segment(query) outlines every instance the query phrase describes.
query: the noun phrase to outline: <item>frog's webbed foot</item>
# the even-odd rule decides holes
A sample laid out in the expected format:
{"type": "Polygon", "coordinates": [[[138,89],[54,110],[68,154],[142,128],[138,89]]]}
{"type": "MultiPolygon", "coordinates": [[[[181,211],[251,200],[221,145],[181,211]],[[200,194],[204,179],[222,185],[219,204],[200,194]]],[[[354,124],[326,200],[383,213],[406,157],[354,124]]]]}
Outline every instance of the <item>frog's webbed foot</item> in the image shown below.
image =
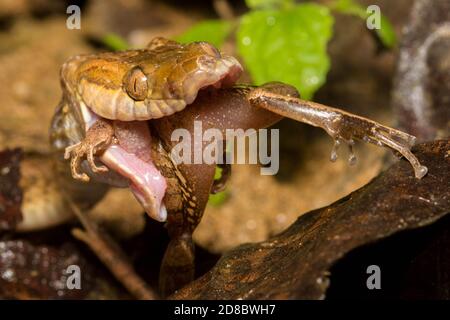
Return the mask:
{"type": "Polygon", "coordinates": [[[278,83],[269,83],[258,88],[251,90],[247,97],[251,104],[268,110],[275,113],[304,123],[323,128],[334,140],[334,144],[331,156],[333,162],[337,159],[337,149],[343,142],[348,145],[350,152],[350,156],[349,160],[350,164],[355,163],[356,158],[353,152],[353,146],[356,139],[371,143],[380,146],[386,146],[397,151],[405,157],[410,163],[414,169],[415,175],[419,179],[426,175],[428,169],[424,167],[410,150],[415,142],[415,137],[395,129],[380,124],[376,122],[341,110],[316,103],[300,99],[294,87],[278,83]]]}
{"type": "Polygon", "coordinates": [[[428,171],[427,167],[420,164],[419,160],[416,157],[411,151],[410,148],[414,145],[415,137],[408,135],[406,142],[401,140],[401,135],[405,133],[389,128],[386,133],[386,127],[380,127],[378,128],[373,128],[373,132],[374,136],[377,140],[377,144],[383,144],[397,151],[405,157],[410,163],[414,169],[416,178],[420,179],[426,175],[428,171]]]}
{"type": "Polygon", "coordinates": [[[114,135],[114,129],[108,120],[99,119],[87,130],[85,138],[81,141],[73,145],[66,148],[64,156],[65,159],[71,159],[70,164],[71,172],[74,179],[80,180],[86,182],[90,180],[89,176],[85,173],[81,171],[81,164],[84,159],[86,159],[91,170],[95,173],[103,173],[108,171],[107,167],[103,165],[99,166],[95,163],[95,156],[99,154],[107,148],[112,143],[114,135]]]}
{"type": "Polygon", "coordinates": [[[415,142],[415,137],[403,132],[380,124],[371,120],[342,111],[335,109],[330,111],[336,114],[335,120],[330,123],[325,123],[324,129],[332,136],[335,141],[331,155],[331,160],[334,161],[337,159],[337,149],[342,142],[347,143],[349,150],[349,163],[354,164],[356,160],[353,150],[354,140],[360,140],[380,146],[386,146],[398,152],[406,158],[410,163],[414,170],[416,178],[420,179],[427,174],[427,168],[421,164],[414,154],[410,151],[415,142]]]}

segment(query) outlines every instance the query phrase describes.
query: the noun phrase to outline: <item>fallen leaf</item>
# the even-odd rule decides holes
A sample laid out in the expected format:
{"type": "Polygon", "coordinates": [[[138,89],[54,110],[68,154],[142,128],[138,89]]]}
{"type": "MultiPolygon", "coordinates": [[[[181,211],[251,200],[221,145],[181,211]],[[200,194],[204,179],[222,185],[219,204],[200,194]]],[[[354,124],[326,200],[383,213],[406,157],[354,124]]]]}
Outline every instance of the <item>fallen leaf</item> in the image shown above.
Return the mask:
{"type": "Polygon", "coordinates": [[[320,299],[325,297],[329,283],[328,274],[331,267],[348,252],[363,245],[385,238],[400,231],[424,226],[432,223],[450,211],[450,158],[446,155],[450,149],[450,140],[441,140],[417,146],[414,151],[422,163],[428,167],[430,173],[421,180],[416,179],[409,164],[403,160],[396,163],[365,186],[327,207],[315,210],[303,215],[284,232],[263,242],[243,245],[225,253],[212,270],[171,296],[172,299],[320,299]]]}

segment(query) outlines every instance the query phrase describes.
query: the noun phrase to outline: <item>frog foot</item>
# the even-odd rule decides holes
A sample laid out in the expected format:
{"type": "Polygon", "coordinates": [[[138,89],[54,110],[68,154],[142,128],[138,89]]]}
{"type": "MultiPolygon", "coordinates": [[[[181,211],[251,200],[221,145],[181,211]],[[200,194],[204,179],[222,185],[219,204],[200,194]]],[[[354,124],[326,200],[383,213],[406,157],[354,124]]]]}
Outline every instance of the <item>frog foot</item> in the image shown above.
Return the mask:
{"type": "Polygon", "coordinates": [[[357,139],[380,146],[385,146],[396,151],[406,158],[414,169],[416,178],[420,179],[427,174],[427,167],[422,165],[417,158],[410,150],[415,143],[416,138],[413,136],[398,130],[382,125],[371,120],[344,112],[340,112],[325,128],[334,139],[334,145],[332,150],[330,159],[334,162],[337,158],[337,150],[342,142],[348,145],[350,154],[349,163],[354,164],[356,160],[353,150],[354,140],[357,139]]]}
{"type": "Polygon", "coordinates": [[[65,159],[71,159],[70,164],[72,176],[73,178],[81,181],[87,182],[91,179],[87,174],[81,171],[81,164],[84,159],[86,159],[91,170],[95,173],[103,173],[108,171],[107,167],[103,165],[99,166],[95,163],[94,157],[100,154],[108,148],[113,143],[114,135],[114,128],[109,121],[102,119],[98,119],[87,131],[84,139],[77,143],[66,148],[64,156],[65,159]]]}

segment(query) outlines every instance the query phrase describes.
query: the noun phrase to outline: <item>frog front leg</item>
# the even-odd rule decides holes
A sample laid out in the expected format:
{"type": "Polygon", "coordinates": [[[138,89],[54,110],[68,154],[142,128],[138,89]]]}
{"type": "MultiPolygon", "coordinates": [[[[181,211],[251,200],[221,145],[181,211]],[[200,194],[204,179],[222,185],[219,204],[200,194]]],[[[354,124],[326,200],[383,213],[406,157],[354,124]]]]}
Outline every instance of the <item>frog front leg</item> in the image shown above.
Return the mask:
{"type": "Polygon", "coordinates": [[[81,164],[84,159],[86,159],[91,170],[95,173],[103,173],[108,171],[107,167],[103,165],[98,166],[95,162],[94,157],[107,149],[112,144],[114,136],[114,128],[110,120],[98,118],[87,131],[83,140],[73,145],[69,146],[65,149],[64,158],[67,159],[71,159],[70,163],[70,167],[73,178],[79,180],[86,182],[90,180],[89,176],[85,173],[81,171],[81,164]]]}
{"type": "Polygon", "coordinates": [[[407,159],[413,167],[416,178],[420,179],[427,174],[427,167],[423,166],[416,157],[410,150],[415,142],[415,137],[403,132],[380,124],[374,121],[334,108],[317,103],[300,99],[296,93],[296,89],[281,83],[269,83],[252,90],[247,94],[247,98],[253,106],[260,107],[282,116],[314,126],[323,128],[334,140],[334,146],[331,155],[331,160],[335,161],[337,157],[337,149],[341,143],[345,143],[349,146],[350,152],[350,157],[349,162],[353,163],[355,159],[352,148],[356,139],[375,144],[378,146],[386,146],[397,151],[407,159]]]}

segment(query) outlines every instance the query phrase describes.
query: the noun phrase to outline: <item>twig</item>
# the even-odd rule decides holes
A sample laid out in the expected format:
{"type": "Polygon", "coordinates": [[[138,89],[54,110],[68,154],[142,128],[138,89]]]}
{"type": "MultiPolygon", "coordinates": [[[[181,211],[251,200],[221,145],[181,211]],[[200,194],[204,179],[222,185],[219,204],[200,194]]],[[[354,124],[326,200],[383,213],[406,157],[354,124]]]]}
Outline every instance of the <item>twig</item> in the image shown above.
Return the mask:
{"type": "Polygon", "coordinates": [[[134,269],[121,249],[113,239],[108,236],[105,232],[101,231],[95,223],[88,218],[67,195],[66,198],[70,208],[81,223],[85,229],[85,231],[78,228],[72,230],[73,236],[88,245],[90,248],[123,286],[135,297],[142,300],[152,300],[159,299],[157,295],[151,288],[147,286],[144,280],[137,275],[134,269]]]}

